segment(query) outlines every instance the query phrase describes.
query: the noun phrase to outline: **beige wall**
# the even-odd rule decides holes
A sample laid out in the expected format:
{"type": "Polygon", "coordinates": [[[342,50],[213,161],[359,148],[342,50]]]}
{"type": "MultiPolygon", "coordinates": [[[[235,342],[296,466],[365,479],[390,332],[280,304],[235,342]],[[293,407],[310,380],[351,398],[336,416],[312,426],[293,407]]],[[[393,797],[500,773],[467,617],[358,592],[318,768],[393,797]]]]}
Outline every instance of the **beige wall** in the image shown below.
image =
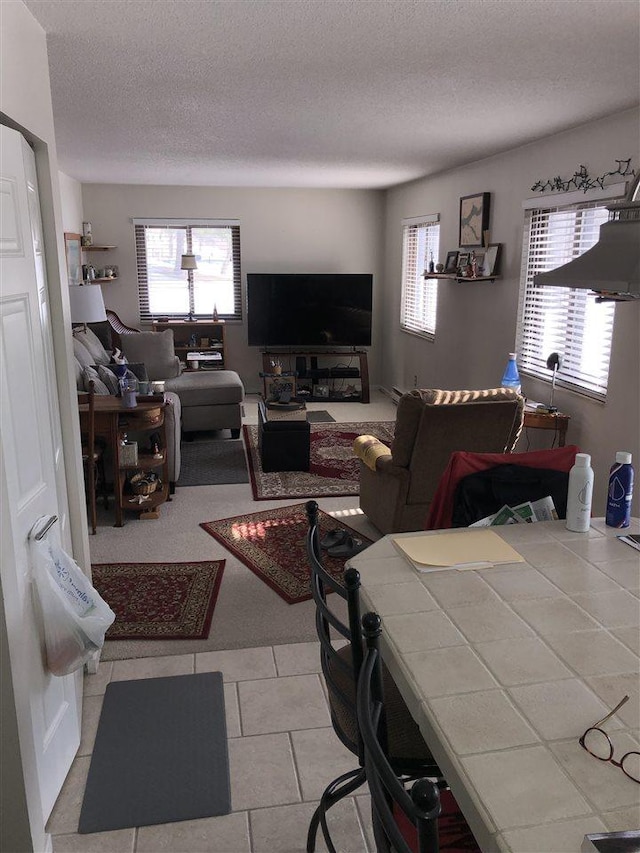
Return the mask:
{"type": "MultiPolygon", "coordinates": [[[[535,195],[530,189],[536,180],[559,175],[567,178],[583,163],[595,177],[615,167],[615,157],[631,157],[637,170],[640,160],[638,146],[638,110],[631,110],[458,169],[392,189],[387,195],[383,311],[390,317],[383,336],[382,383],[388,387],[412,388],[417,374],[417,387],[472,388],[498,386],[510,350],[514,348],[518,304],[523,222],[522,201],[535,195]],[[458,245],[459,197],[482,191],[491,192],[491,242],[503,243],[503,279],[494,283],[439,283],[437,336],[433,343],[399,331],[402,218],[430,213],[441,213],[441,259],[458,245]]],[[[572,418],[567,438],[592,455],[595,474],[594,513],[604,513],[608,470],[617,449],[629,450],[640,467],[640,302],[617,304],[607,404],[598,403],[572,392],[557,390],[555,403],[572,418]]],[[[549,401],[549,383],[523,378],[523,391],[534,400],[549,401]]],[[[546,446],[550,434],[530,433],[530,447],[546,446]]],[[[527,450],[526,435],[517,449],[527,450]]],[[[636,498],[633,511],[639,512],[636,498]]]]}
{"type": "MultiPolygon", "coordinates": [[[[370,374],[374,383],[379,372],[376,357],[384,331],[383,312],[377,310],[381,278],[384,193],[380,191],[342,190],[259,189],[96,185],[83,185],[83,206],[85,219],[91,221],[94,242],[118,245],[108,258],[119,266],[120,278],[116,282],[102,285],[106,306],[117,312],[125,323],[136,326],[139,322],[133,224],[131,220],[136,217],[224,218],[240,220],[243,294],[248,272],[364,272],[374,274],[374,310],[377,320],[371,353],[370,374]]],[[[244,323],[228,323],[226,333],[228,366],[239,373],[249,393],[260,390],[259,372],[261,367],[258,348],[248,348],[246,327],[244,323]]]]}

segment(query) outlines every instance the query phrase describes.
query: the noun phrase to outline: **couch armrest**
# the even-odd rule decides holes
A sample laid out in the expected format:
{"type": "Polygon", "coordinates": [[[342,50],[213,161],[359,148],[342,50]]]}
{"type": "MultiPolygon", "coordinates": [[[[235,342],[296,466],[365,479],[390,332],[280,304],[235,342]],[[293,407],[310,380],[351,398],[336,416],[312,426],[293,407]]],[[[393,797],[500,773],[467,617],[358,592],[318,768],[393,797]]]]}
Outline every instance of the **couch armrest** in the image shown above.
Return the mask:
{"type": "Polygon", "coordinates": [[[387,457],[390,462],[391,458],[391,451],[386,445],[374,436],[370,435],[360,435],[354,441],[353,446],[353,450],[356,456],[369,468],[373,471],[376,471],[381,461],[387,457]]]}

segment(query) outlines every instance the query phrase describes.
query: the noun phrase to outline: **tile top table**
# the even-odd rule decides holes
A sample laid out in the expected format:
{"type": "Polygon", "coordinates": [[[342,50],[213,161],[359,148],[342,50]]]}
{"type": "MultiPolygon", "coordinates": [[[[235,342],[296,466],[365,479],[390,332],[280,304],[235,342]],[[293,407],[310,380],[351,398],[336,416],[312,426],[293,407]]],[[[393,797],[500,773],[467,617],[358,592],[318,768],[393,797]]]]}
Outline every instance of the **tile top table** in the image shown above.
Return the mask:
{"type": "MultiPolygon", "coordinates": [[[[447,569],[419,573],[391,540],[419,534],[389,534],[347,563],[361,572],[363,613],[372,608],[383,617],[383,657],[443,771],[483,851],[511,851],[515,853],[579,853],[584,834],[640,828],[640,785],[625,775],[620,768],[592,757],[577,742],[584,731],[606,715],[626,693],[631,699],[604,725],[614,745],[614,759],[640,747],[640,553],[616,538],[617,534],[640,532],[637,518],[626,532],[605,527],[604,519],[593,519],[589,533],[569,533],[563,521],[493,527],[526,561],[476,570],[447,569]]],[[[418,535],[439,535],[442,530],[418,535]]]]}

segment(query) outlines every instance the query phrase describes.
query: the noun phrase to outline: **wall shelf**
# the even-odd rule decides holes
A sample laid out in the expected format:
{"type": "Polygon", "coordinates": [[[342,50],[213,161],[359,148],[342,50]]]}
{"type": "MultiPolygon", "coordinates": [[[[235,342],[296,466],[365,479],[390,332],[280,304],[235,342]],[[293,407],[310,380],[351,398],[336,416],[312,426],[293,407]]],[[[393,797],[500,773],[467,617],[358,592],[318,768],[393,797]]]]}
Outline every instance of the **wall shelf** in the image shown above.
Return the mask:
{"type": "Polygon", "coordinates": [[[112,250],[118,247],[114,245],[93,245],[93,244],[89,246],[81,246],[82,251],[87,252],[98,252],[112,250]]]}
{"type": "Polygon", "coordinates": [[[439,279],[453,281],[460,283],[467,282],[474,282],[493,281],[502,279],[500,275],[482,276],[475,277],[459,276],[455,274],[437,273],[427,273],[422,276],[426,279],[439,279]]]}

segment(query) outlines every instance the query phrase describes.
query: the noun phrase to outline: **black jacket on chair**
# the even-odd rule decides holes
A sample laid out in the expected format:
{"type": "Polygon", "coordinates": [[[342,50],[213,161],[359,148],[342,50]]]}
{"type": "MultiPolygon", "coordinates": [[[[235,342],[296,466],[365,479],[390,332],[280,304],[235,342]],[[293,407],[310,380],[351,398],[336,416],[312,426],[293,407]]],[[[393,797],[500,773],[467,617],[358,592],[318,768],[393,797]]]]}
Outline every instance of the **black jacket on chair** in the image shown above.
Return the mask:
{"type": "Polygon", "coordinates": [[[559,518],[566,519],[566,512],[568,481],[568,473],[550,469],[528,467],[512,464],[503,464],[464,477],[458,484],[455,492],[452,521],[452,527],[464,527],[498,511],[505,505],[513,507],[526,501],[534,501],[550,495],[553,499],[559,518]]]}

